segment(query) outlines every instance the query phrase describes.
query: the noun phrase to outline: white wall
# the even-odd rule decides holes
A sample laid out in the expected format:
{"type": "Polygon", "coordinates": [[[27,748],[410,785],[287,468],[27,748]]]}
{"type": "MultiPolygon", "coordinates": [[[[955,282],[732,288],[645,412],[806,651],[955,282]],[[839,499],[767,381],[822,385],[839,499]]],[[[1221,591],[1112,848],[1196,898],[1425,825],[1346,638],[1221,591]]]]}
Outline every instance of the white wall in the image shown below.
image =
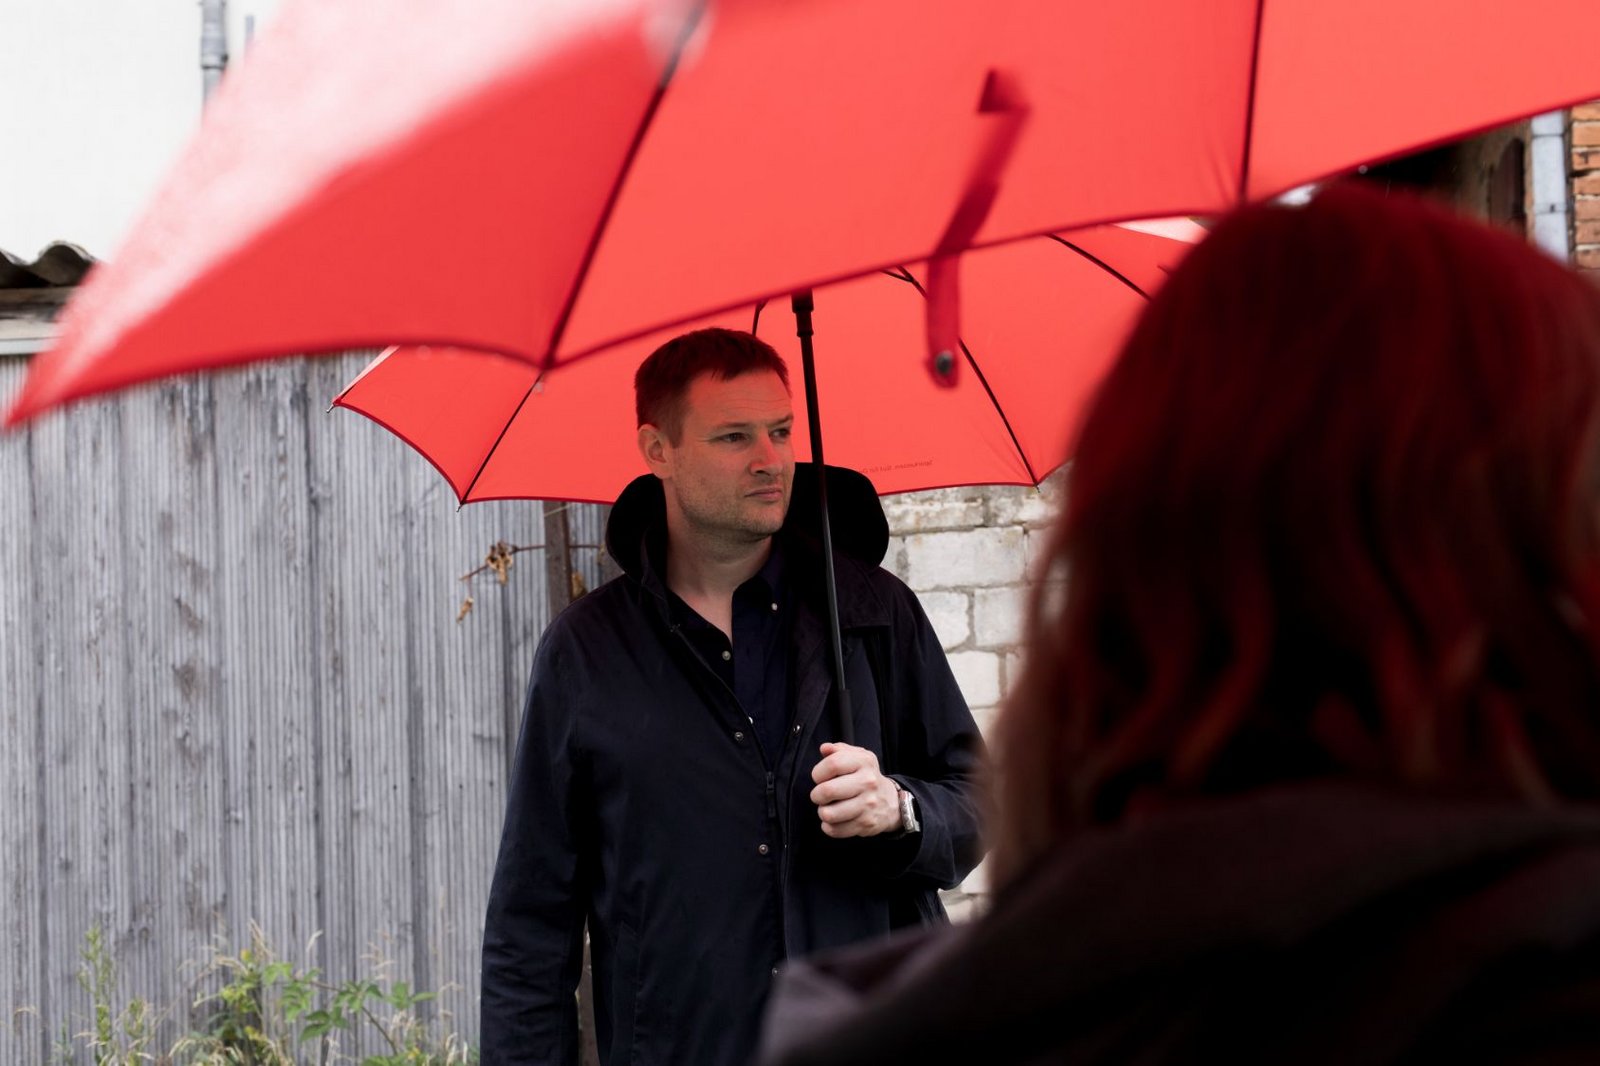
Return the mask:
{"type": "MultiPolygon", "coordinates": [[[[199,62],[200,8],[198,0],[0,0],[0,175],[0,248],[28,260],[54,240],[68,240],[100,258],[108,258],[194,127],[200,113],[202,80],[199,62]]],[[[244,20],[252,15],[258,31],[278,6],[279,0],[229,0],[229,53],[235,60],[244,52],[244,20]]]]}

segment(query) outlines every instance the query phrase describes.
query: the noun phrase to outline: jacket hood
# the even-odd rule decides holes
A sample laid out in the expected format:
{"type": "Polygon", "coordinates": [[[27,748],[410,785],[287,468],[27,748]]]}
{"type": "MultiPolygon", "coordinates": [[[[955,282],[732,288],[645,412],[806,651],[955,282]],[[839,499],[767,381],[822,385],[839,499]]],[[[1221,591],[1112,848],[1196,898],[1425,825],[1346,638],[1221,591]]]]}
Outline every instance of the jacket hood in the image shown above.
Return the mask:
{"type": "MultiPolygon", "coordinates": [[[[889,537],[887,520],[873,484],[865,475],[845,467],[827,466],[827,479],[831,532],[835,550],[873,568],[884,560],[889,537]]],[[[615,561],[629,575],[639,579],[645,568],[641,554],[646,533],[655,528],[665,528],[664,492],[660,480],[647,473],[634,479],[617,498],[606,526],[605,547],[615,561]]],[[[820,507],[815,463],[797,463],[788,513],[781,534],[798,537],[820,544],[820,507]]]]}

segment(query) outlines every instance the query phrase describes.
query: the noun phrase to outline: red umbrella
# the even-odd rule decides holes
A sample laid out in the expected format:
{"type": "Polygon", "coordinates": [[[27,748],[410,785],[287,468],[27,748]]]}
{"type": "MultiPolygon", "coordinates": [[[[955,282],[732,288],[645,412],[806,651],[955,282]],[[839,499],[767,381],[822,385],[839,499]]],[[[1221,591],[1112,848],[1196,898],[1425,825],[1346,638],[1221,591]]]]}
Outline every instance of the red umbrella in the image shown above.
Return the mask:
{"type": "MultiPolygon", "coordinates": [[[[1187,247],[1186,242],[1110,225],[1064,236],[1020,241],[971,253],[967,280],[968,328],[950,343],[973,373],[932,379],[895,354],[916,347],[927,321],[929,263],[840,282],[823,289],[827,343],[820,369],[810,344],[812,294],[794,298],[799,352],[785,305],[764,316],[765,303],[694,323],[748,328],[768,338],[801,373],[811,448],[797,448],[802,457],[823,464],[819,379],[826,377],[833,456],[869,474],[880,492],[962,483],[1034,483],[1066,457],[1067,418],[1081,404],[1150,292],[1187,247]]],[[[335,401],[381,422],[434,462],[462,501],[516,497],[612,500],[639,471],[630,399],[632,371],[665,336],[659,333],[596,358],[574,358],[546,371],[520,360],[451,348],[393,348],[378,359],[335,401]]],[[[826,477],[817,486],[839,738],[853,744],[851,701],[844,681],[826,477]]]]}
{"type": "MultiPolygon", "coordinates": [[[[1114,226],[1016,242],[968,254],[964,268],[966,372],[954,388],[941,387],[917,367],[924,326],[926,264],[835,283],[816,293],[816,377],[828,424],[827,459],[867,473],[881,493],[964,484],[1035,484],[1066,459],[1072,416],[1086,398],[1147,298],[1202,231],[1183,222],[1154,227],[1155,233],[1114,226]]],[[[433,462],[463,502],[510,498],[610,501],[644,468],[636,450],[631,375],[647,354],[680,326],[544,372],[524,361],[449,347],[391,349],[369,366],[335,401],[387,427],[433,462]]],[[[706,317],[683,328],[718,325],[751,330],[771,342],[790,363],[799,419],[809,412],[801,394],[802,362],[788,299],[706,317]]],[[[801,459],[811,458],[805,442],[796,442],[801,459]]]]}
{"type": "Polygon", "coordinates": [[[713,312],[896,264],[933,259],[933,351],[955,335],[949,253],[1104,220],[1207,213],[1373,159],[1600,94],[1600,4],[1588,0],[1212,0],[990,0],[728,0],[704,5],[655,0],[479,0],[469,12],[445,0],[292,0],[220,88],[199,136],[111,266],[96,271],[65,315],[58,347],[37,359],[6,417],[12,423],[73,398],[171,373],[284,354],[401,342],[450,344],[508,353],[544,367],[713,312]]]}

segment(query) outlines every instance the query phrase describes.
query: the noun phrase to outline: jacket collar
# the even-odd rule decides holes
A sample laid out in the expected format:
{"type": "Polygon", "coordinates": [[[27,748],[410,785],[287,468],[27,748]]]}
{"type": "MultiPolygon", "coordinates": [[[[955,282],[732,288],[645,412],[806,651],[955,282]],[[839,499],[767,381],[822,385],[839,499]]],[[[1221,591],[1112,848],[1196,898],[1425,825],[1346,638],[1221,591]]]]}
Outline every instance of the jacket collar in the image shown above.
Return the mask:
{"type": "MultiPolygon", "coordinates": [[[[888,624],[888,609],[873,587],[869,576],[886,555],[889,528],[875,489],[865,476],[844,467],[827,467],[831,529],[835,546],[835,567],[842,627],[848,629],[888,624]]],[[[655,601],[664,618],[667,614],[665,501],[661,482],[650,474],[636,478],[617,499],[607,524],[605,546],[619,566],[655,601]]],[[[785,560],[806,603],[820,616],[826,617],[825,590],[820,578],[824,571],[820,542],[818,489],[814,463],[797,463],[788,516],[780,532],[785,560]]]]}

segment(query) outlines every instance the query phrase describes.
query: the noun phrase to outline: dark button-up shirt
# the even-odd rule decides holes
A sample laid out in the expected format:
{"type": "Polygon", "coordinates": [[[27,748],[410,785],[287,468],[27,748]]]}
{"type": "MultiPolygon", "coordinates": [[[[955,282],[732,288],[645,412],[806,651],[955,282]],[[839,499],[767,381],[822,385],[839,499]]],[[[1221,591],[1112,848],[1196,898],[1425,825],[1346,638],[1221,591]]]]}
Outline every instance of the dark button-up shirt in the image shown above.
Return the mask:
{"type": "Polygon", "coordinates": [[[777,764],[791,716],[792,702],[788,682],[788,647],[793,598],[785,587],[782,554],[776,540],[768,559],[759,571],[735,590],[732,606],[733,641],[674,594],[669,595],[673,613],[702,659],[722,678],[751,722],[768,766],[777,764]]]}

